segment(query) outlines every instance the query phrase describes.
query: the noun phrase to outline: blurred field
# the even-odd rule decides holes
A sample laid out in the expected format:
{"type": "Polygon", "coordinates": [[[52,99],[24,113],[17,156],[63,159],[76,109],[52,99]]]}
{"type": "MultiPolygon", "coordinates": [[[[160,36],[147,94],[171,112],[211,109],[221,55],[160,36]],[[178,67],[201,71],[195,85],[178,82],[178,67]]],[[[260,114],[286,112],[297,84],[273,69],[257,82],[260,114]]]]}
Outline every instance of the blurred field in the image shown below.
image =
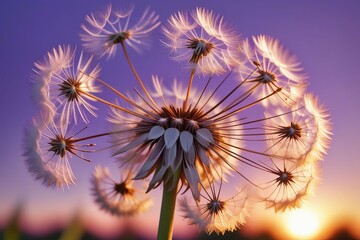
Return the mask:
{"type": "MultiPolygon", "coordinates": [[[[130,229],[132,228],[127,228],[128,230],[117,236],[109,237],[104,238],[104,237],[95,235],[85,228],[82,223],[78,218],[74,218],[64,229],[55,230],[45,234],[40,234],[28,233],[22,230],[19,223],[21,212],[21,207],[15,211],[12,217],[7,223],[4,228],[0,230],[0,240],[79,240],[96,240],[101,239],[114,240],[118,239],[125,240],[149,240],[153,239],[146,236],[142,236],[130,229]]],[[[231,239],[266,240],[277,239],[270,234],[265,232],[255,235],[250,235],[241,231],[235,232],[228,232],[224,235],[220,235],[214,234],[208,235],[204,233],[188,240],[207,240],[224,239],[222,240],[231,239]]],[[[331,236],[325,239],[334,240],[354,240],[358,239],[349,232],[346,227],[341,227],[331,236]]],[[[183,240],[175,236],[173,240],[183,240]]]]}

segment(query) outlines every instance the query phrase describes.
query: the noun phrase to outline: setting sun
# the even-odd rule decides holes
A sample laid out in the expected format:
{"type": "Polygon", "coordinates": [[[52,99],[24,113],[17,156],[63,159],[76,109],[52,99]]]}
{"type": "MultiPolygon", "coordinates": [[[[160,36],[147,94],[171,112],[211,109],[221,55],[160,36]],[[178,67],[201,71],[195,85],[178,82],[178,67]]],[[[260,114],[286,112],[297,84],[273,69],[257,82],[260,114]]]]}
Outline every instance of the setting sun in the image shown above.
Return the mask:
{"type": "Polygon", "coordinates": [[[316,212],[305,209],[301,209],[293,211],[292,211],[288,213],[286,220],[286,226],[291,235],[299,239],[310,238],[314,237],[318,231],[320,223],[318,214],[316,212]]]}

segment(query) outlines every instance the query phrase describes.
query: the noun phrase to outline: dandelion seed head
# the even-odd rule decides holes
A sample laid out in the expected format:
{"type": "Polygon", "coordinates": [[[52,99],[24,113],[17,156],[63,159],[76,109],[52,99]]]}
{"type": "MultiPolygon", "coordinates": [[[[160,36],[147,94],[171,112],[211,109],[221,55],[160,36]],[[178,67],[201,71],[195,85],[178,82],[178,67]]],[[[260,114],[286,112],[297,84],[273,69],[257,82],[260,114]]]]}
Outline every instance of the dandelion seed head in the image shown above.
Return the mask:
{"type": "Polygon", "coordinates": [[[276,212],[280,211],[282,212],[287,210],[301,207],[302,203],[311,196],[314,187],[316,183],[317,175],[316,177],[317,166],[313,164],[299,165],[295,164],[290,161],[289,162],[285,162],[278,160],[280,161],[273,161],[275,169],[269,174],[274,176],[271,178],[273,179],[262,185],[264,198],[267,208],[273,208],[276,212]]]}
{"type": "MultiPolygon", "coordinates": [[[[41,88],[42,96],[40,106],[46,106],[46,109],[51,108],[53,109],[48,111],[49,115],[49,118],[56,118],[55,114],[58,114],[60,118],[60,124],[65,125],[72,121],[76,123],[79,116],[85,123],[89,122],[87,115],[88,112],[93,116],[97,116],[95,112],[96,107],[89,103],[94,101],[96,101],[87,94],[91,94],[101,92],[100,87],[95,84],[95,79],[99,76],[100,70],[100,66],[91,67],[92,57],[86,58],[82,52],[75,63],[75,50],[68,50],[70,47],[63,49],[59,46],[58,53],[54,49],[54,56],[61,55],[62,52],[69,52],[63,59],[67,64],[58,69],[49,71],[48,76],[36,80],[41,83],[41,88]]],[[[56,59],[51,59],[49,56],[49,62],[56,62],[56,59]]],[[[45,72],[39,73],[41,75],[45,75],[45,72]]]]}
{"type": "Polygon", "coordinates": [[[76,138],[75,135],[70,135],[67,127],[52,121],[45,119],[50,115],[46,114],[39,114],[33,118],[32,123],[25,129],[24,146],[25,150],[23,154],[29,172],[33,174],[36,180],[41,180],[45,186],[53,188],[64,188],[62,187],[75,184],[76,179],[74,175],[69,161],[75,157],[90,163],[90,160],[83,156],[83,153],[93,152],[88,148],[96,145],[94,144],[81,144],[81,142],[88,138],[76,138]]]}
{"type": "Polygon", "coordinates": [[[111,44],[117,44],[122,42],[125,41],[125,40],[130,38],[130,33],[128,32],[119,32],[121,33],[111,34],[109,36],[109,40],[108,38],[109,44],[113,43],[111,44]]]}
{"type": "Polygon", "coordinates": [[[298,140],[301,138],[302,132],[301,134],[302,130],[301,127],[298,123],[290,122],[290,125],[288,126],[279,126],[278,136],[285,138],[292,140],[298,140]]]}
{"type": "Polygon", "coordinates": [[[72,142],[71,139],[72,138],[66,139],[64,136],[60,135],[55,135],[54,138],[49,138],[49,142],[48,143],[50,146],[51,147],[47,150],[54,152],[54,155],[58,155],[63,158],[65,157],[67,151],[72,151],[70,150],[74,147],[72,142]]]}
{"type": "Polygon", "coordinates": [[[289,174],[285,172],[282,172],[281,174],[280,172],[279,181],[283,183],[289,180],[290,178],[291,180],[291,176],[289,176],[289,174]]]}
{"type": "Polygon", "coordinates": [[[208,203],[206,205],[207,209],[206,210],[211,214],[217,214],[224,209],[224,204],[226,204],[222,201],[215,199],[212,200],[208,203]]]}
{"type": "Polygon", "coordinates": [[[247,84],[252,84],[263,83],[255,90],[254,94],[261,98],[267,96],[276,89],[281,88],[281,91],[271,98],[262,101],[262,103],[266,108],[269,104],[274,105],[294,106],[304,93],[307,85],[306,80],[307,78],[303,72],[299,62],[295,58],[294,56],[281,45],[279,41],[268,36],[260,35],[252,38],[252,41],[247,39],[242,43],[244,54],[247,60],[244,64],[237,64],[241,80],[247,79],[247,84]]]}
{"type": "Polygon", "coordinates": [[[277,174],[280,176],[275,180],[280,184],[288,185],[295,180],[292,179],[294,178],[291,172],[290,172],[285,169],[283,171],[279,171],[277,174]]]}
{"type": "Polygon", "coordinates": [[[86,24],[82,24],[83,33],[80,34],[80,37],[83,42],[83,47],[92,53],[101,57],[106,56],[109,58],[115,55],[119,44],[126,44],[138,52],[142,49],[139,47],[149,46],[149,41],[145,41],[148,39],[149,33],[160,25],[159,16],[149,9],[146,9],[140,19],[135,24],[131,25],[130,20],[135,6],[131,6],[125,10],[114,10],[110,4],[109,4],[105,11],[95,14],[91,14],[86,17],[86,24]]]}
{"type": "Polygon", "coordinates": [[[276,82],[276,77],[273,73],[260,70],[258,70],[259,77],[258,75],[257,80],[262,83],[267,84],[272,82],[276,82]]]}
{"type": "Polygon", "coordinates": [[[72,78],[68,78],[61,83],[59,85],[59,92],[60,97],[62,94],[69,102],[78,100],[81,93],[78,91],[80,90],[79,88],[81,84],[81,82],[77,80],[72,78]]]}
{"type": "Polygon", "coordinates": [[[216,232],[218,234],[223,234],[227,231],[233,231],[240,228],[246,221],[246,217],[248,216],[248,212],[249,206],[248,198],[244,192],[237,190],[238,191],[235,195],[230,198],[226,200],[220,200],[216,195],[210,195],[210,198],[202,198],[200,202],[195,205],[191,205],[186,198],[180,199],[179,203],[180,205],[180,210],[183,214],[184,218],[188,219],[190,224],[194,224],[208,233],[216,232]],[[203,200],[206,203],[202,203],[203,200]]]}
{"type": "MultiPolygon", "coordinates": [[[[206,184],[205,180],[209,177],[209,173],[224,172],[224,176],[230,173],[237,163],[232,156],[227,156],[221,151],[215,147],[223,142],[229,144],[229,150],[235,153],[240,150],[230,146],[241,146],[241,142],[226,135],[234,129],[241,130],[236,124],[227,124],[228,120],[214,121],[210,120],[206,112],[216,104],[217,100],[208,101],[208,94],[198,101],[199,94],[193,88],[189,100],[192,107],[184,109],[182,103],[177,96],[184,96],[184,92],[175,81],[172,90],[165,87],[151,95],[158,96],[155,100],[161,108],[156,111],[149,105],[142,110],[135,110],[144,118],[139,121],[137,117],[128,116],[113,108],[109,121],[113,123],[113,131],[119,134],[113,134],[114,154],[124,164],[132,164],[138,166],[135,179],[141,179],[146,178],[153,173],[148,189],[149,191],[164,182],[169,182],[175,171],[180,171],[182,184],[190,188],[195,200],[200,198],[200,184],[206,184]],[[144,160],[139,161],[139,154],[144,160]],[[174,104],[180,102],[180,107],[174,104]],[[148,113],[144,115],[144,111],[148,113]]],[[[139,106],[144,106],[143,99],[133,100],[139,106]]],[[[216,173],[210,178],[220,178],[216,173]]],[[[236,123],[236,118],[232,117],[231,121],[236,123]]],[[[158,86],[156,79],[154,87],[158,86]]],[[[219,111],[214,109],[214,114],[219,111]]]]}
{"type": "Polygon", "coordinates": [[[115,183],[114,187],[114,191],[119,194],[124,195],[130,194],[130,195],[134,194],[135,190],[128,187],[126,182],[123,182],[119,183],[115,183]]]}
{"type": "Polygon", "coordinates": [[[76,178],[75,178],[68,161],[69,157],[68,150],[71,150],[71,144],[67,144],[65,140],[57,130],[49,128],[39,127],[35,119],[32,124],[26,129],[26,136],[24,140],[25,150],[23,155],[25,156],[29,172],[32,173],[37,180],[41,180],[45,186],[54,188],[55,187],[59,188],[65,185],[70,185],[75,183],[76,178]]]}
{"type": "Polygon", "coordinates": [[[173,59],[177,61],[186,61],[190,67],[196,69],[199,73],[206,74],[216,74],[223,73],[230,68],[234,63],[234,57],[235,51],[238,41],[238,36],[223,22],[223,18],[215,14],[211,11],[202,8],[198,8],[190,14],[179,12],[171,16],[168,20],[168,26],[162,28],[166,38],[163,42],[166,46],[170,48],[173,55],[173,59]]]}
{"type": "Polygon", "coordinates": [[[299,164],[303,164],[311,162],[315,162],[322,159],[328,147],[330,138],[330,131],[331,127],[327,112],[323,109],[314,96],[310,94],[306,94],[304,97],[304,101],[299,103],[291,109],[287,108],[279,108],[275,110],[275,113],[264,113],[267,119],[265,122],[265,130],[268,137],[267,143],[268,147],[267,152],[277,155],[279,157],[287,158],[291,159],[299,164]],[[273,118],[269,116],[279,115],[279,117],[273,118]]]}
{"type": "Polygon", "coordinates": [[[115,181],[111,176],[108,168],[98,165],[96,167],[91,180],[93,197],[95,197],[95,201],[99,206],[103,210],[114,215],[123,216],[130,216],[138,214],[147,210],[152,204],[151,199],[144,194],[143,188],[136,184],[131,180],[132,174],[130,174],[119,181],[115,181]]]}
{"type": "Polygon", "coordinates": [[[194,38],[196,39],[188,39],[188,45],[185,47],[192,49],[193,49],[193,53],[190,58],[189,62],[192,63],[197,64],[201,58],[205,57],[210,54],[212,49],[214,48],[214,44],[203,39],[198,39],[194,38]]]}

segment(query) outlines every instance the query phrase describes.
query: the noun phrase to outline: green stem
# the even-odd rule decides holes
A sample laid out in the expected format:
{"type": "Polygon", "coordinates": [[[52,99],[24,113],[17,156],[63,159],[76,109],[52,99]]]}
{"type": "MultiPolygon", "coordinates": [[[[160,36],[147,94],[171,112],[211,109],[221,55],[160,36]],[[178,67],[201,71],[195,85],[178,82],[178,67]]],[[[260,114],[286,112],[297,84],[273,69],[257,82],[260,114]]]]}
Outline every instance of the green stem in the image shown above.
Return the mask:
{"type": "Polygon", "coordinates": [[[160,217],[158,229],[158,235],[157,239],[160,240],[172,240],[173,230],[174,216],[176,203],[177,193],[177,187],[179,179],[180,174],[178,170],[175,174],[174,172],[173,180],[177,183],[169,188],[170,184],[164,184],[162,200],[160,217]]]}

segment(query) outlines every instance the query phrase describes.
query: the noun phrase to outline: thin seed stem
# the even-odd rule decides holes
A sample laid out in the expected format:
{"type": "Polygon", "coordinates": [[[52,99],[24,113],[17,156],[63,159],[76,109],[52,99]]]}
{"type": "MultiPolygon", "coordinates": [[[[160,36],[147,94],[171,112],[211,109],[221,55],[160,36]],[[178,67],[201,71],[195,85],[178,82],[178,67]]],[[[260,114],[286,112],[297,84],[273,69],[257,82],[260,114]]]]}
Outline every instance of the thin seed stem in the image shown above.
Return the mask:
{"type": "Polygon", "coordinates": [[[212,79],[212,75],[208,80],[201,93],[194,107],[194,109],[196,109],[198,105],[200,102],[200,101],[204,94],[209,84],[212,79]]]}
{"type": "Polygon", "coordinates": [[[81,93],[87,96],[105,104],[115,108],[119,110],[132,115],[140,118],[146,120],[151,120],[151,119],[145,116],[132,111],[128,109],[122,107],[118,105],[114,104],[96,96],[85,91],[82,91],[80,90],[81,93]]]}
{"type": "Polygon", "coordinates": [[[127,50],[125,46],[124,41],[122,41],[121,44],[125,57],[134,75],[141,87],[144,92],[154,106],[159,110],[158,106],[152,98],[150,94],[147,90],[141,79],[138,74],[134,66],[133,65],[131,60],[128,54],[127,50]]]}
{"type": "MultiPolygon", "coordinates": [[[[212,92],[210,96],[208,98],[204,104],[202,104],[202,108],[201,106],[200,111],[204,108],[215,94],[225,82],[226,81],[227,81],[232,72],[231,70],[225,77],[212,92]]],[[[204,116],[206,116],[202,114],[201,117],[204,116]]]]}
{"type": "Polygon", "coordinates": [[[145,113],[151,115],[156,118],[156,116],[152,113],[143,108],[127,97],[123,94],[121,93],[117,90],[102,80],[98,78],[95,78],[95,80],[96,80],[111,90],[120,97],[127,102],[135,107],[139,109],[145,113]]]}
{"type": "MultiPolygon", "coordinates": [[[[202,117],[208,114],[218,107],[221,104],[227,99],[231,96],[232,96],[234,92],[246,82],[255,71],[258,68],[256,68],[247,76],[248,77],[239,84],[231,91],[219,102],[213,107],[202,115],[200,116],[202,117]]],[[[237,98],[231,103],[223,110],[220,113],[225,112],[238,104],[233,105],[234,103],[235,102],[239,100],[242,101],[241,99],[245,96],[245,100],[259,84],[258,84],[237,98]]],[[[232,72],[232,70],[226,77],[224,80],[229,77],[232,72]]],[[[220,88],[220,85],[219,86],[220,88]]]]}
{"type": "Polygon", "coordinates": [[[72,143],[74,143],[90,139],[101,137],[113,134],[115,132],[105,132],[107,133],[98,134],[85,137],[81,138],[79,138],[72,140],[72,143]]]}
{"type": "MultiPolygon", "coordinates": [[[[280,88],[270,94],[253,102],[249,104],[234,110],[232,112],[225,114],[227,115],[221,116],[220,116],[217,118],[213,119],[214,118],[214,116],[208,119],[212,119],[214,120],[212,121],[221,121],[234,115],[246,109],[259,103],[265,99],[269,98],[270,97],[275,94],[276,94],[282,90],[280,88]]],[[[218,115],[220,114],[216,114],[216,116],[218,115]]]]}
{"type": "Polygon", "coordinates": [[[193,80],[195,75],[195,69],[194,67],[191,71],[189,82],[187,90],[187,92],[185,100],[183,104],[183,108],[185,112],[186,111],[187,105],[188,100],[190,92],[192,85],[193,80]]]}

